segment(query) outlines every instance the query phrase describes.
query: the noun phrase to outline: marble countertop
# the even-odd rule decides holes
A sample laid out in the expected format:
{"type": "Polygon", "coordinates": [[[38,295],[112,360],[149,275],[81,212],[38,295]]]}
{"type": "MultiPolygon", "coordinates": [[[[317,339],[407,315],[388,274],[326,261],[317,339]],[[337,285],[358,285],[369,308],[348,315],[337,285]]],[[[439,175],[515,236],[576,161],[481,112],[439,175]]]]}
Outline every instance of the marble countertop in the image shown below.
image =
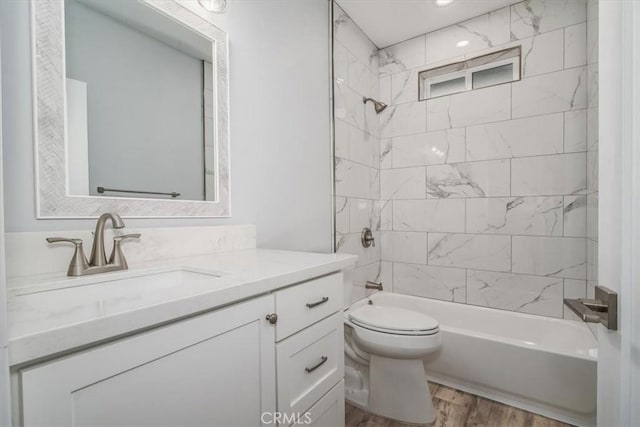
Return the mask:
{"type": "Polygon", "coordinates": [[[12,366],[35,361],[73,349],[100,342],[187,316],[206,311],[266,293],[282,287],[352,266],[358,257],[344,254],[324,254],[256,249],[250,249],[146,263],[124,271],[70,279],[63,274],[26,277],[10,280],[8,284],[8,307],[9,361],[12,366]]]}

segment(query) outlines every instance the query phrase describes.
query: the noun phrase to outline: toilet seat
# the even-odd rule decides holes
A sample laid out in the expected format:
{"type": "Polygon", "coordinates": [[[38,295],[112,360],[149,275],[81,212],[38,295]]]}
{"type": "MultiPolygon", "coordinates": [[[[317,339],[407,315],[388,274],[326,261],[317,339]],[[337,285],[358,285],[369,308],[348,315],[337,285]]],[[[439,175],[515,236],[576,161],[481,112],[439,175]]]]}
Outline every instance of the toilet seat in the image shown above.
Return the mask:
{"type": "Polygon", "coordinates": [[[396,335],[419,336],[425,336],[437,334],[439,330],[438,322],[431,317],[421,313],[407,309],[387,306],[375,305],[365,305],[356,309],[349,313],[349,319],[354,325],[377,332],[396,335]]]}

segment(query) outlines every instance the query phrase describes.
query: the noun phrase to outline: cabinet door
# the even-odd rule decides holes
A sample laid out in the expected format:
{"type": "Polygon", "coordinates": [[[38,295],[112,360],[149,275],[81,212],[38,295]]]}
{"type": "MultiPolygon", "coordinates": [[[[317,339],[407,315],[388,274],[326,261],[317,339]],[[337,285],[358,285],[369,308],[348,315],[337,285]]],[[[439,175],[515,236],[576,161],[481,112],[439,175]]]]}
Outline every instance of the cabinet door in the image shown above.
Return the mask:
{"type": "Polygon", "coordinates": [[[185,320],[21,371],[23,418],[24,426],[257,426],[261,424],[261,413],[275,411],[275,328],[264,319],[274,308],[273,296],[269,295],[185,320]]]}
{"type": "Polygon", "coordinates": [[[298,427],[302,426],[325,427],[344,427],[345,423],[345,400],[344,381],[342,380],[328,392],[304,414],[300,415],[294,426],[298,427]]]}

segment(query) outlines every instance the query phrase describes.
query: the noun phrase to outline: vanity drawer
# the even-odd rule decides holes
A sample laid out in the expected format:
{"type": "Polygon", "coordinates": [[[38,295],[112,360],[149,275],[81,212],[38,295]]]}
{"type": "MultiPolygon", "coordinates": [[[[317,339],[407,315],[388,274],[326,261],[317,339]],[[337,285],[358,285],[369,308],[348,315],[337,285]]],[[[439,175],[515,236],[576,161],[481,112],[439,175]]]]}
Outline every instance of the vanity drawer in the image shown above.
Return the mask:
{"type": "Polygon", "coordinates": [[[343,291],[343,275],[339,272],[302,283],[282,290],[275,293],[276,299],[276,312],[278,316],[278,321],[276,327],[276,340],[280,341],[300,330],[342,309],[343,291]]]}
{"type": "Polygon", "coordinates": [[[338,383],[344,377],[343,316],[340,312],[290,337],[277,345],[278,411],[282,413],[301,413],[308,409],[322,396],[338,383]]]}
{"type": "Polygon", "coordinates": [[[292,425],[296,426],[332,427],[344,426],[345,420],[345,399],[344,380],[342,380],[336,385],[308,410],[301,415],[297,423],[292,425]]]}

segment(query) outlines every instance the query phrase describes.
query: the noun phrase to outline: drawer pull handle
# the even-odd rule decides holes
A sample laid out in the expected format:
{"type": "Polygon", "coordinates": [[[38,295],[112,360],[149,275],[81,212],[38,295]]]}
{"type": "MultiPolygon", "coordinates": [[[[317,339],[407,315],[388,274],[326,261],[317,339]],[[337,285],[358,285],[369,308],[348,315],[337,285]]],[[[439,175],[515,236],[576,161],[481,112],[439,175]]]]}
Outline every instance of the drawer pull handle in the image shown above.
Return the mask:
{"type": "Polygon", "coordinates": [[[306,367],[305,370],[308,373],[310,373],[314,371],[327,362],[328,358],[327,356],[322,356],[321,359],[322,360],[315,365],[311,367],[306,367]]]}
{"type": "Polygon", "coordinates": [[[329,300],[329,297],[323,297],[321,300],[313,303],[307,303],[306,306],[310,309],[325,303],[329,300]]]}

